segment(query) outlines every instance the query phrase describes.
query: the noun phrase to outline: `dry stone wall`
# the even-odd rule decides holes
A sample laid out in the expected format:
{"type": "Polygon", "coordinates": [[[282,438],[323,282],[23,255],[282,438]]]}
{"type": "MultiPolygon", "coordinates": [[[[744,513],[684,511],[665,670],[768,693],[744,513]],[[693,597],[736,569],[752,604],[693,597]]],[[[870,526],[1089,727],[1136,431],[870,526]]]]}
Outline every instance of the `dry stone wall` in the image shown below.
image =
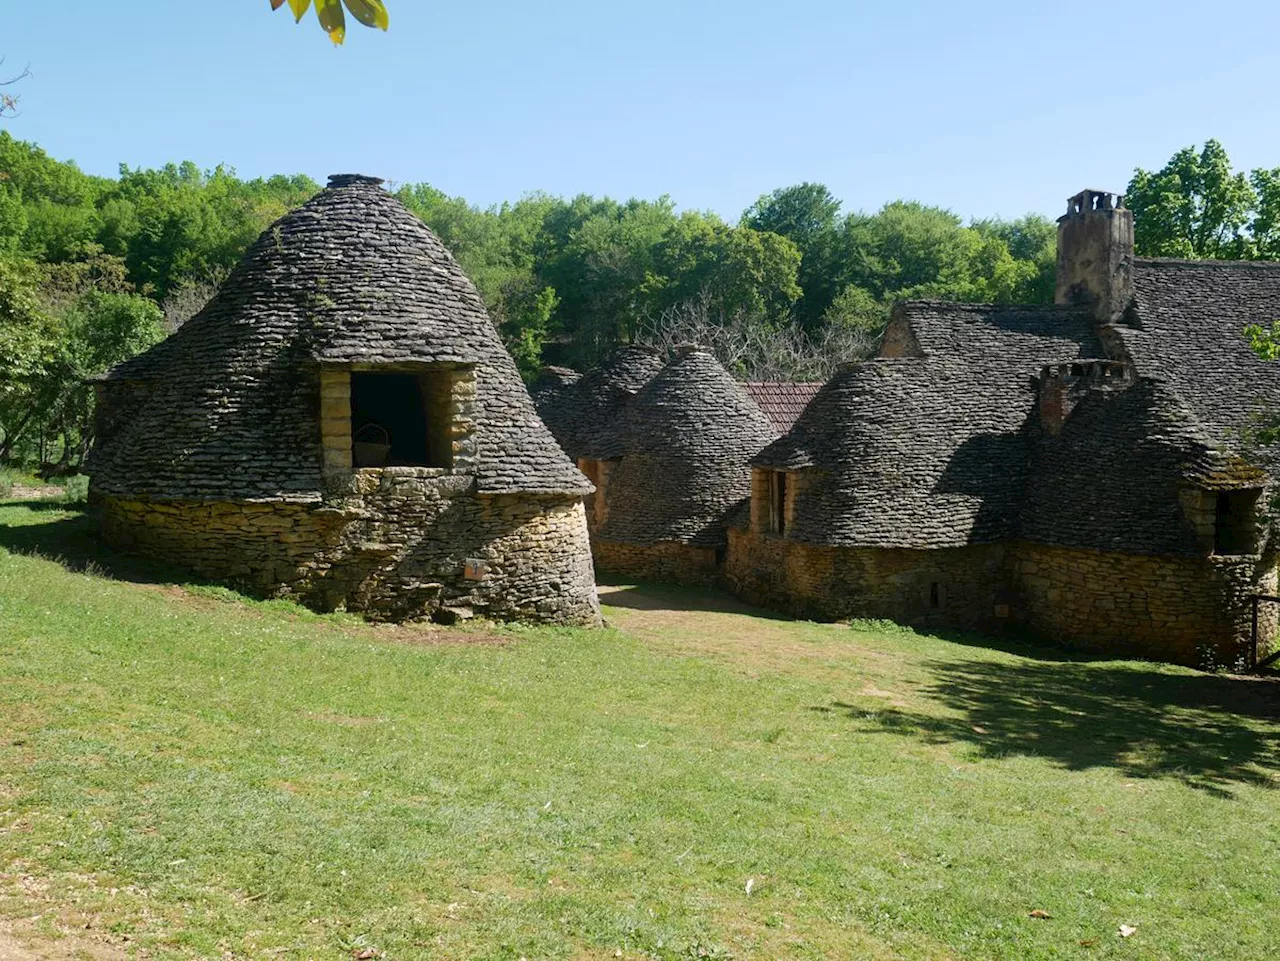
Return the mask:
{"type": "MultiPolygon", "coordinates": [[[[1209,661],[1232,667],[1251,638],[1252,593],[1276,594],[1275,558],[1132,555],[1021,542],[1012,547],[1010,559],[1019,583],[1019,607],[1023,621],[1037,633],[1090,649],[1132,653],[1199,667],[1209,661]]],[[[1269,647],[1276,634],[1276,611],[1273,605],[1262,605],[1261,631],[1264,647],[1269,647]]]]}
{"type": "Polygon", "coordinates": [[[670,541],[647,545],[638,545],[596,539],[593,543],[596,563],[600,570],[616,575],[644,580],[658,580],[691,586],[716,587],[721,584],[721,572],[717,549],[670,541]]]}
{"type": "Polygon", "coordinates": [[[446,620],[482,616],[496,619],[591,625],[600,623],[585,516],[582,501],[561,495],[478,495],[471,478],[429,468],[383,468],[332,476],[331,489],[320,504],[155,501],[106,496],[102,503],[104,536],[112,543],[166,559],[213,578],[235,581],[259,593],[292,598],[320,610],[354,610],[378,619],[434,618],[446,620]]]}
{"type": "Polygon", "coordinates": [[[727,581],[747,600],[803,616],[825,619],[852,617],[884,618],[923,626],[981,627],[1001,623],[1011,615],[1006,587],[1004,546],[998,544],[931,550],[832,547],[812,545],[750,530],[732,529],[725,571],[727,581]]]}

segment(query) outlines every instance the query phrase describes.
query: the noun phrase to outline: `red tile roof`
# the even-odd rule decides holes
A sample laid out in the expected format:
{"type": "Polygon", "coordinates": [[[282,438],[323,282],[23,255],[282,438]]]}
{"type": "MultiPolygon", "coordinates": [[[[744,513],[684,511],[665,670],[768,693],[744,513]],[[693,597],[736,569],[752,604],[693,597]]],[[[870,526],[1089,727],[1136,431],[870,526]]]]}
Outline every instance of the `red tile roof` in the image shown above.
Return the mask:
{"type": "Polygon", "coordinates": [[[765,381],[763,382],[747,382],[745,386],[748,392],[756,403],[780,432],[784,434],[789,431],[801,413],[823,385],[819,383],[809,382],[795,382],[765,381]]]}

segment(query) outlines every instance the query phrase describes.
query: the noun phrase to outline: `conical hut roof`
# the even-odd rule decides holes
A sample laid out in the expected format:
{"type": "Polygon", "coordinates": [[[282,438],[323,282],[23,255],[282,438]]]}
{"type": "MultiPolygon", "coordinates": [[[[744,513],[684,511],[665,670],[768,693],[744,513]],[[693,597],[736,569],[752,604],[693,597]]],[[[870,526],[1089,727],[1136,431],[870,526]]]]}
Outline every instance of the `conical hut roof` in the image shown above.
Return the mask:
{"type": "Polygon", "coordinates": [[[579,381],[582,375],[577,371],[567,367],[550,365],[542,367],[537,378],[529,386],[529,392],[535,403],[535,407],[540,409],[543,405],[548,403],[579,381]]]}
{"type": "Polygon", "coordinates": [[[625,345],[618,348],[601,364],[585,374],[572,386],[538,403],[539,412],[565,451],[574,458],[613,459],[617,457],[624,412],[631,399],[664,368],[662,358],[654,349],[637,345],[625,345]]]}
{"type": "Polygon", "coordinates": [[[165,342],[107,374],[109,392],[133,397],[125,422],[95,454],[91,465],[99,491],[156,497],[227,499],[318,499],[323,488],[319,420],[318,372],[322,366],[475,367],[474,419],[477,491],[492,493],[535,492],[585,494],[591,486],[563,454],[542,422],[474,287],[437,237],[373,178],[343,174],[303,206],[280,219],[257,240],[207,307],[165,342]]]}
{"type": "Polygon", "coordinates": [[[701,546],[717,546],[724,543],[727,516],[750,496],[750,460],[779,436],[777,430],[740,383],[736,382],[708,351],[700,348],[683,348],[679,357],[648,383],[628,408],[622,440],[624,452],[610,479],[608,517],[600,533],[601,539],[636,544],[676,541],[701,546]]]}

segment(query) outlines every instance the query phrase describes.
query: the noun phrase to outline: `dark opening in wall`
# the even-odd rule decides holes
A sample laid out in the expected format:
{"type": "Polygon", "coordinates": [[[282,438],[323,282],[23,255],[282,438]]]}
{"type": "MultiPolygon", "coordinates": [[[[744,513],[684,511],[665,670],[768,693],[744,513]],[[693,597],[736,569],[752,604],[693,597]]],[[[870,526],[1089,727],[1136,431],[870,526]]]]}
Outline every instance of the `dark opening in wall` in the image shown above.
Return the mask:
{"type": "Polygon", "coordinates": [[[1233,555],[1253,554],[1257,552],[1257,505],[1262,491],[1256,489],[1218,493],[1216,501],[1214,554],[1233,555]]]}
{"type": "Polygon", "coordinates": [[[780,471],[774,471],[771,475],[770,495],[771,527],[776,534],[785,534],[786,528],[787,473],[780,471]]]}
{"type": "Polygon", "coordinates": [[[931,609],[940,609],[942,602],[942,594],[940,582],[931,582],[929,590],[929,605],[931,609]]]}
{"type": "Polygon", "coordinates": [[[445,373],[352,372],[351,379],[353,462],[355,467],[412,466],[447,468],[453,466],[450,436],[449,382],[445,373]]]}

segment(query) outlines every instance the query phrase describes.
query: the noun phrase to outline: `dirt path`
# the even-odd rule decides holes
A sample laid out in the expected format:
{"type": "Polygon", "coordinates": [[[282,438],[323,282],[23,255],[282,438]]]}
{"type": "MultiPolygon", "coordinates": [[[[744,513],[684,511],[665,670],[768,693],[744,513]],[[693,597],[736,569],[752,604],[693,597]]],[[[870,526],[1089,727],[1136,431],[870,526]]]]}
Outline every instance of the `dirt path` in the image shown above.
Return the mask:
{"type": "Polygon", "coordinates": [[[122,961],[127,955],[112,946],[68,937],[53,941],[32,936],[20,937],[15,934],[11,925],[0,920],[0,961],[87,961],[122,961]]]}

